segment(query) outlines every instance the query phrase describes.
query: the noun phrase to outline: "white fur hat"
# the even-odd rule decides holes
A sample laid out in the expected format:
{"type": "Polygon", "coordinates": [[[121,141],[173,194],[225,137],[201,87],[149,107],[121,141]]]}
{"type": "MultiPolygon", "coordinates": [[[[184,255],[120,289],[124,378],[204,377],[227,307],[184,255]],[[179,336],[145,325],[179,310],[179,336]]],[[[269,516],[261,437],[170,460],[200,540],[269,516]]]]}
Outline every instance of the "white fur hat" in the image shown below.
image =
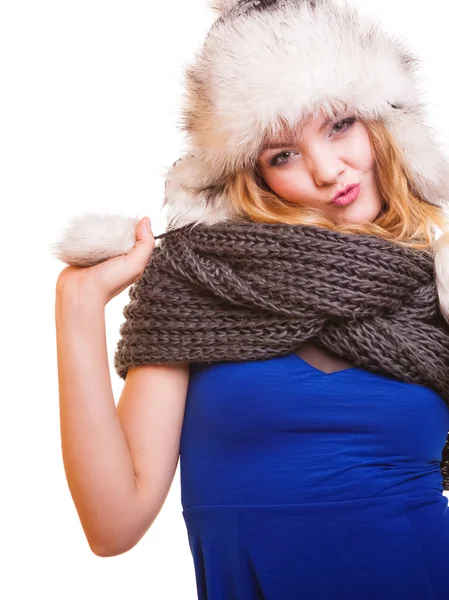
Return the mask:
{"type": "MultiPolygon", "coordinates": [[[[166,212],[169,229],[195,223],[211,224],[232,217],[231,208],[223,191],[226,178],[237,169],[254,164],[266,135],[275,136],[281,123],[292,128],[305,118],[323,113],[332,117],[347,109],[365,119],[381,118],[398,143],[414,179],[415,192],[425,201],[438,206],[447,205],[449,198],[449,161],[426,119],[418,71],[420,61],[400,39],[386,34],[379,22],[360,14],[344,0],[217,0],[209,2],[218,15],[193,62],[186,70],[181,125],[187,136],[187,149],[184,155],[167,169],[163,207],[166,212]]],[[[83,219],[77,219],[67,230],[63,239],[54,244],[53,254],[68,264],[88,265],[130,250],[138,219],[109,215],[104,216],[102,229],[98,217],[88,215],[83,219]]],[[[436,264],[440,298],[445,316],[449,321],[449,234],[443,234],[436,246],[439,256],[436,264]]]]}
{"type": "Polygon", "coordinates": [[[449,200],[449,163],[439,144],[435,133],[427,123],[418,72],[420,62],[400,39],[386,34],[379,23],[359,13],[343,0],[217,0],[211,4],[219,13],[194,61],[185,71],[185,98],[182,110],[182,128],[187,134],[187,153],[167,170],[164,204],[170,228],[200,222],[210,224],[232,216],[222,187],[227,177],[237,169],[254,164],[265,135],[276,135],[281,121],[292,128],[302,119],[320,113],[333,117],[346,109],[365,119],[380,118],[398,142],[414,178],[415,190],[425,201],[440,206],[449,200]]]}

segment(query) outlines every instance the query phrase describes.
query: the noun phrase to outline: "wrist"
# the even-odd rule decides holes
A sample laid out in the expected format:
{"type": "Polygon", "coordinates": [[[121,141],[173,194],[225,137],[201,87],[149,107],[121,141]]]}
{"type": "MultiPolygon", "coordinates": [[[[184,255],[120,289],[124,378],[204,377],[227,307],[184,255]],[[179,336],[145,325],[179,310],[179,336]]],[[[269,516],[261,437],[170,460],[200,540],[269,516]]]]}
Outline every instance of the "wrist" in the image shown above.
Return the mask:
{"type": "Polygon", "coordinates": [[[56,305],[61,306],[68,307],[70,311],[76,310],[82,312],[104,312],[108,299],[104,298],[97,288],[83,284],[69,284],[65,283],[56,285],[56,305]]]}

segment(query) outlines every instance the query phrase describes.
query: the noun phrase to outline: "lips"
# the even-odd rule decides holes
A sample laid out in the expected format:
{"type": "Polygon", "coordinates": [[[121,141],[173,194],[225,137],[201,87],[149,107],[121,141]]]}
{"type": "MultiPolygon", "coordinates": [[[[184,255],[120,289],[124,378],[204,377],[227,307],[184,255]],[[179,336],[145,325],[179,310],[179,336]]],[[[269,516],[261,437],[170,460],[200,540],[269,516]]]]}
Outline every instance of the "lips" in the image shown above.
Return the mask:
{"type": "Polygon", "coordinates": [[[338,198],[347,194],[348,192],[359,184],[355,183],[356,184],[351,184],[345,187],[342,191],[338,193],[333,197],[332,202],[335,202],[338,198]]]}
{"type": "Polygon", "coordinates": [[[360,191],[360,184],[356,184],[355,186],[348,186],[348,192],[344,194],[341,194],[336,197],[333,202],[336,205],[340,205],[344,206],[349,204],[353,202],[358,196],[360,191]]]}

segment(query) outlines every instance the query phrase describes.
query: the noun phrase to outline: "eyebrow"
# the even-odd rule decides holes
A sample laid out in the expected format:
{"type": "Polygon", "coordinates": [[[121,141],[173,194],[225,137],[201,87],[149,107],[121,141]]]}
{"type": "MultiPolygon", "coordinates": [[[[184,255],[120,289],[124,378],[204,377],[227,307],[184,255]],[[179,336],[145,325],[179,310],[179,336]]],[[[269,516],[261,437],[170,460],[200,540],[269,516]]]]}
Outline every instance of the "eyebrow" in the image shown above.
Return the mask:
{"type": "MultiPolygon", "coordinates": [[[[287,140],[271,142],[267,142],[262,146],[260,151],[261,153],[268,149],[272,150],[273,149],[277,149],[293,145],[294,141],[293,136],[287,140]]],[[[319,129],[320,134],[328,125],[332,120],[333,122],[334,117],[327,117],[321,125],[319,129]]]]}

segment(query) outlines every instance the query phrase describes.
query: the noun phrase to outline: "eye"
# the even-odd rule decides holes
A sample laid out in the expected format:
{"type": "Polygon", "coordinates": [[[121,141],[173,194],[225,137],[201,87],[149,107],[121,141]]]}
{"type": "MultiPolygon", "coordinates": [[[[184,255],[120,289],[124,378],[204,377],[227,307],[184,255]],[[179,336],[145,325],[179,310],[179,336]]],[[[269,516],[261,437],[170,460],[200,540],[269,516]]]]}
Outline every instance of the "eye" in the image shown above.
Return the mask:
{"type": "Polygon", "coordinates": [[[279,161],[280,158],[284,156],[292,154],[294,152],[289,151],[285,151],[283,152],[278,154],[272,157],[270,161],[270,166],[279,166],[287,163],[288,159],[283,161],[279,161]]]}
{"type": "MultiPolygon", "coordinates": [[[[280,153],[275,155],[271,158],[269,162],[270,166],[274,167],[286,165],[289,161],[289,156],[296,153],[293,151],[284,151],[280,153]],[[281,160],[283,156],[288,158],[285,160],[281,160]]],[[[335,131],[337,135],[347,130],[355,123],[356,119],[355,117],[349,117],[335,123],[331,131],[335,131]]]]}
{"type": "Polygon", "coordinates": [[[337,130],[337,133],[341,133],[341,132],[346,130],[354,123],[356,119],[353,117],[349,117],[347,118],[342,120],[336,123],[333,128],[332,131],[339,127],[341,127],[342,128],[337,130]]]}

